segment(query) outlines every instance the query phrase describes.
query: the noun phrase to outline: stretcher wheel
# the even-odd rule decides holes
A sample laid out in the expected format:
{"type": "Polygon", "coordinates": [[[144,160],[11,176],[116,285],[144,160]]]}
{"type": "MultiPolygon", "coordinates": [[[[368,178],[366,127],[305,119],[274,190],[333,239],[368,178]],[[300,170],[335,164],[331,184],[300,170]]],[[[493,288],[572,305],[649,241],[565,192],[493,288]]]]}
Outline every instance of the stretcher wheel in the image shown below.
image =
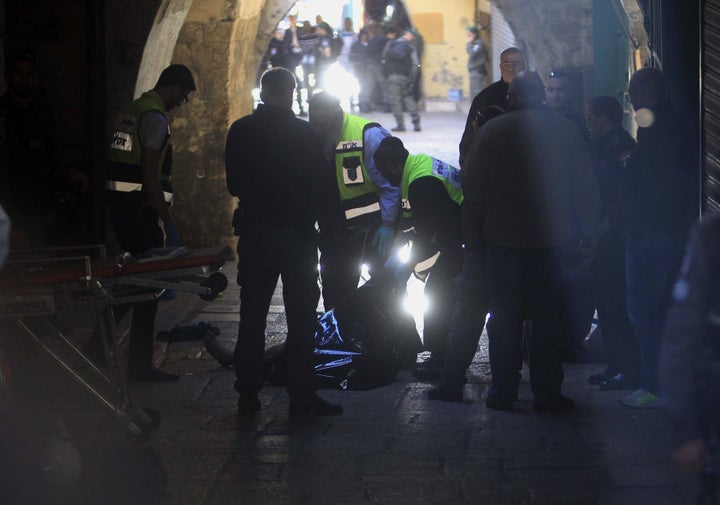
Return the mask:
{"type": "Polygon", "coordinates": [[[127,429],[128,436],[133,440],[141,442],[148,440],[153,432],[159,427],[162,419],[161,414],[155,408],[147,407],[141,410],[144,415],[138,415],[132,418],[131,422],[128,424],[127,429]]]}
{"type": "Polygon", "coordinates": [[[210,294],[199,294],[200,298],[206,301],[212,301],[223,291],[227,288],[228,282],[226,276],[219,272],[214,272],[206,279],[200,283],[200,286],[211,288],[210,294]]]}

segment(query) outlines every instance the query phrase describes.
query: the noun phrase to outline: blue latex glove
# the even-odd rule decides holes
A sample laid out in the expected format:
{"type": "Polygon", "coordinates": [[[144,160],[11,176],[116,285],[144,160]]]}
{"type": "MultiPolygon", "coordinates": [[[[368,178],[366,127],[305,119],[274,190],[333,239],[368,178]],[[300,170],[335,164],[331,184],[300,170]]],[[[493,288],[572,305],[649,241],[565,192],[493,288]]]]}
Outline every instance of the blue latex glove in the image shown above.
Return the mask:
{"type": "Polygon", "coordinates": [[[170,221],[164,223],[164,229],[166,237],[166,246],[172,247],[180,245],[180,242],[178,232],[174,222],[170,221]]]}
{"type": "Polygon", "coordinates": [[[381,225],[375,233],[372,242],[372,246],[377,246],[377,250],[381,257],[385,257],[389,254],[393,244],[394,236],[394,230],[389,226],[381,225]]]}

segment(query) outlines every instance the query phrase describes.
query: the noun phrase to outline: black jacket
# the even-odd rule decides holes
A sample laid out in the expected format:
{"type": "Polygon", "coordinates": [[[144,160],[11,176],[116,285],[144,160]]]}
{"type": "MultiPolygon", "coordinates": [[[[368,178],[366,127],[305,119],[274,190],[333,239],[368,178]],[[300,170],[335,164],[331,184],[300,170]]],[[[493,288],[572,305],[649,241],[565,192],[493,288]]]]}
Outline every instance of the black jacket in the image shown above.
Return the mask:
{"type": "Polygon", "coordinates": [[[239,199],[239,213],[235,223],[236,227],[244,221],[260,226],[267,224],[277,228],[289,228],[312,233],[320,206],[329,199],[330,175],[322,153],[322,142],[309,123],[295,117],[291,110],[279,107],[260,104],[253,114],[242,118],[233,123],[227,136],[225,159],[228,192],[239,199]]]}

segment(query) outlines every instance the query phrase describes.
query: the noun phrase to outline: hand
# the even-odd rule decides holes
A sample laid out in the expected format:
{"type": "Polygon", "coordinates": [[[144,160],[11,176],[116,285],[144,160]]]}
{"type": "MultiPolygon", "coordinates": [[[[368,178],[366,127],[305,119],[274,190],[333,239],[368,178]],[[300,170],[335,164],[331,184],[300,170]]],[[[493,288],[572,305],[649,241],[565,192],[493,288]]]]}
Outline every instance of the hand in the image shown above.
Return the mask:
{"type": "Polygon", "coordinates": [[[179,246],[180,242],[178,232],[174,222],[173,221],[169,221],[164,223],[164,229],[166,237],[166,245],[170,247],[171,246],[179,246]]]}
{"type": "Polygon", "coordinates": [[[393,245],[394,235],[394,230],[389,226],[381,225],[375,233],[372,242],[372,246],[377,246],[378,253],[383,257],[387,257],[393,245]]]}

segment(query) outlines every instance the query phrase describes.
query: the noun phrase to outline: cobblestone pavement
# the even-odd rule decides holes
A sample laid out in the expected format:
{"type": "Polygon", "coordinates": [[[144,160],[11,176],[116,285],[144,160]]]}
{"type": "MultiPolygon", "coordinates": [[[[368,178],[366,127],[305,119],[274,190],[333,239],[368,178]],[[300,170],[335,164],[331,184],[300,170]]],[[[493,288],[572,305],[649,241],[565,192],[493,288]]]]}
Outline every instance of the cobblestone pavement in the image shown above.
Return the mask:
{"type": "MultiPolygon", "coordinates": [[[[262,410],[256,417],[241,422],[237,419],[233,369],[223,368],[206,353],[202,341],[180,342],[158,346],[156,356],[166,370],[182,375],[178,383],[132,385],[134,399],[159,411],[163,420],[146,445],[158,456],[168,480],[164,505],[326,505],[465,504],[490,505],[689,505],[694,503],[693,482],[677,473],[669,458],[670,428],[662,412],[626,409],[617,404],[622,392],[601,392],[586,382],[588,376],[603,369],[602,363],[565,366],[564,393],[577,401],[577,408],[567,413],[534,413],[526,371],[520,387],[518,412],[488,410],[483,402],[490,379],[485,337],[472,365],[463,403],[432,402],[425,397],[432,384],[415,381],[405,369],[391,385],[368,391],[320,390],[321,396],[344,405],[343,416],[292,421],[287,418],[288,400],[283,388],[267,387],[261,392],[262,410]]],[[[234,262],[223,268],[231,283],[220,299],[208,303],[186,293],[160,305],[157,330],[166,330],[178,325],[208,322],[220,328],[219,340],[230,348],[237,332],[239,291],[234,282],[234,262]]],[[[457,157],[457,144],[464,121],[464,113],[423,113],[423,132],[401,134],[411,151],[421,150],[455,164],[457,157]]],[[[98,409],[92,401],[64,406],[75,411],[69,418],[71,433],[83,433],[86,445],[108,437],[113,425],[103,424],[105,431],[80,430],[98,409]]],[[[268,317],[267,346],[282,342],[286,333],[281,294],[278,288],[268,317]]],[[[34,369],[45,383],[66,384],[51,377],[51,366],[43,364],[34,369]]],[[[74,324],[75,334],[87,336],[92,326],[65,314],[74,324]]],[[[125,503],[111,498],[122,488],[108,487],[105,503],[125,503]]],[[[391,114],[369,115],[391,127],[391,114]]],[[[62,390],[78,389],[69,382],[62,390]]]]}
{"type": "MultiPolygon", "coordinates": [[[[287,419],[287,398],[282,388],[266,387],[261,393],[263,410],[256,418],[238,422],[232,370],[219,367],[198,343],[173,344],[164,352],[166,369],[184,374],[179,384],[136,386],[135,397],[161,410],[164,421],[151,441],[169,476],[169,504],[489,504],[606,505],[693,504],[692,483],[677,473],[669,459],[669,426],[661,412],[626,409],[616,403],[622,392],[601,392],[586,383],[587,376],[602,369],[602,364],[566,365],[564,392],[578,402],[575,411],[557,414],[534,413],[526,374],[520,387],[520,411],[509,413],[486,409],[483,400],[490,379],[485,337],[472,365],[463,403],[431,402],[425,396],[432,384],[414,381],[409,371],[403,370],[393,384],[370,391],[321,390],[321,396],[344,405],[345,415],[297,422],[287,419]]],[[[231,285],[221,300],[210,303],[193,302],[184,323],[209,322],[221,329],[221,340],[231,346],[237,326],[238,287],[231,285]]],[[[268,344],[276,343],[285,332],[279,291],[268,319],[268,344]]],[[[170,303],[162,311],[170,317],[170,303]]]]}

